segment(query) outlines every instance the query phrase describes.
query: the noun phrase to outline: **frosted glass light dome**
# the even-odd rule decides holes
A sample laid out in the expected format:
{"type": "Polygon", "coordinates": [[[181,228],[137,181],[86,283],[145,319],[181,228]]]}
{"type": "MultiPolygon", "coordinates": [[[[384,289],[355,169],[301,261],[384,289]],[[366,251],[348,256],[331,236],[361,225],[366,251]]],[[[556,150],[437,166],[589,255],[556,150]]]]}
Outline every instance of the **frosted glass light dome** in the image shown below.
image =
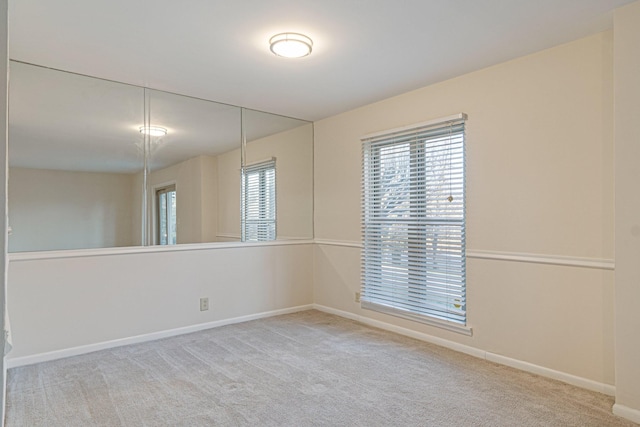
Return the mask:
{"type": "Polygon", "coordinates": [[[303,34],[295,33],[281,33],[273,36],[269,41],[270,45],[270,49],[275,55],[290,58],[297,58],[306,56],[310,54],[312,50],[313,43],[311,39],[303,34]]]}

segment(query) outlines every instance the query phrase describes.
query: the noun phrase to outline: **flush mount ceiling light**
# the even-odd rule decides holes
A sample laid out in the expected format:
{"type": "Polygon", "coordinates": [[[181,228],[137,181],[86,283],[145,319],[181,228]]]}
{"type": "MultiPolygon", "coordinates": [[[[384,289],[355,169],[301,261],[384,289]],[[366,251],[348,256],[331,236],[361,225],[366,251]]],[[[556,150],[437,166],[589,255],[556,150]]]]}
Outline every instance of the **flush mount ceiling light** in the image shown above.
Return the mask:
{"type": "Polygon", "coordinates": [[[151,136],[163,136],[167,134],[167,129],[161,127],[155,126],[142,126],[139,128],[139,132],[143,134],[147,134],[151,136]]]}
{"type": "Polygon", "coordinates": [[[310,54],[312,50],[313,43],[311,39],[303,34],[295,33],[281,33],[273,36],[269,41],[270,45],[270,49],[275,55],[290,58],[297,58],[306,56],[310,54]]]}

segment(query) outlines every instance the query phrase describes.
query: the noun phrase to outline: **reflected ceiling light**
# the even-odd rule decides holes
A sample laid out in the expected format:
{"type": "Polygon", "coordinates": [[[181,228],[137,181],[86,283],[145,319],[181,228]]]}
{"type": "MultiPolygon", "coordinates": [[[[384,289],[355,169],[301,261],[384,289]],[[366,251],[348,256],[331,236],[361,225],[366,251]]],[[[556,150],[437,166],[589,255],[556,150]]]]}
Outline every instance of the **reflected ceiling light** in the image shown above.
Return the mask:
{"type": "Polygon", "coordinates": [[[275,55],[290,58],[297,58],[306,56],[310,54],[312,50],[313,43],[311,39],[303,34],[295,33],[281,33],[273,36],[269,41],[270,45],[270,49],[275,55]]]}
{"type": "Polygon", "coordinates": [[[163,136],[167,134],[167,129],[161,127],[155,126],[142,126],[139,128],[139,132],[143,134],[147,134],[151,136],[163,136]]]}

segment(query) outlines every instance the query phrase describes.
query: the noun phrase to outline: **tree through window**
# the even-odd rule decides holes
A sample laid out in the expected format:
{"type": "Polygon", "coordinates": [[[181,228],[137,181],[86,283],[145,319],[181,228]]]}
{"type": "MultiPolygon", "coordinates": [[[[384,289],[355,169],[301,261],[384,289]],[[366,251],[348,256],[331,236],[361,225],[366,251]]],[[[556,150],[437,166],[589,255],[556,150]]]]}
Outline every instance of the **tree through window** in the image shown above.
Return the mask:
{"type": "Polygon", "coordinates": [[[429,318],[466,325],[465,216],[464,114],[454,119],[386,132],[363,138],[363,196],[362,307],[419,320],[429,318]]]}

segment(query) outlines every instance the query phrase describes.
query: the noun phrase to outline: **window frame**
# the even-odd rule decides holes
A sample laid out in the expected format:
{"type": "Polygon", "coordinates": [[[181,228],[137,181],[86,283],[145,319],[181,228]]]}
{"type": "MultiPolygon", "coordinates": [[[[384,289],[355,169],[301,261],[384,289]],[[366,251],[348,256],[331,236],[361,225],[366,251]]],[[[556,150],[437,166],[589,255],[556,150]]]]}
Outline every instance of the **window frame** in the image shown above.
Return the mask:
{"type": "Polygon", "coordinates": [[[466,258],[465,243],[466,225],[465,202],[465,130],[466,114],[460,114],[440,119],[368,135],[362,138],[362,233],[363,237],[361,289],[361,307],[471,335],[472,329],[467,325],[466,302],[466,258]],[[429,208],[431,203],[442,203],[442,197],[448,189],[436,186],[446,181],[451,196],[453,191],[458,199],[447,199],[454,207],[440,211],[429,208]],[[449,164],[444,166],[437,156],[449,149],[449,164]],[[387,160],[393,162],[385,167],[385,155],[382,151],[389,149],[390,153],[387,160]],[[385,183],[385,171],[391,169],[391,179],[385,183]],[[447,172],[448,176],[433,177],[443,170],[447,172]],[[449,129],[448,142],[441,143],[448,138],[441,134],[449,129]],[[451,149],[457,150],[453,161],[451,149]],[[436,168],[427,167],[439,162],[436,168]],[[403,154],[404,144],[408,154],[403,154]],[[451,133],[455,124],[456,134],[451,133]]]}
{"type": "Polygon", "coordinates": [[[154,187],[154,194],[153,198],[154,202],[154,209],[155,213],[154,218],[154,236],[156,245],[168,246],[177,244],[177,187],[175,182],[171,183],[165,184],[154,187]],[[168,216],[167,221],[167,242],[163,244],[162,233],[162,209],[160,199],[162,194],[168,194],[171,193],[175,193],[176,203],[175,215],[173,215],[173,221],[169,220],[169,214],[171,211],[168,206],[168,197],[165,208],[168,216]],[[175,231],[175,242],[170,242],[171,231],[175,231]],[[172,223],[173,227],[169,227],[172,223]]]}
{"type": "Polygon", "coordinates": [[[276,157],[266,160],[257,162],[242,168],[241,179],[241,238],[243,242],[272,241],[277,239],[277,176],[276,157]],[[257,176],[258,181],[257,188],[252,188],[251,178],[257,176]],[[253,195],[258,197],[257,201],[248,199],[253,195]],[[266,188],[271,184],[272,188],[266,188]],[[257,211],[255,205],[257,202],[257,211]],[[255,230],[249,229],[255,227],[255,230]]]}

